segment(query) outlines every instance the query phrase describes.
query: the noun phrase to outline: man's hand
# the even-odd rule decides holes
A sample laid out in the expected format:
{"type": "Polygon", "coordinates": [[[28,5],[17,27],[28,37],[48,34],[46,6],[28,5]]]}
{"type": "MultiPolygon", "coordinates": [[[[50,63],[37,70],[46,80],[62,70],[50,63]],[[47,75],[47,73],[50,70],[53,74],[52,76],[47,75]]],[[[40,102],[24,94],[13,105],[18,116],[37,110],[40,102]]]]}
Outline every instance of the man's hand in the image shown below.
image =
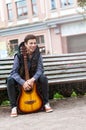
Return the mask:
{"type": "Polygon", "coordinates": [[[31,85],[29,86],[33,87],[33,85],[35,81],[35,80],[36,79],[32,78],[28,80],[27,79],[28,85],[31,85]]]}
{"type": "Polygon", "coordinates": [[[32,88],[31,84],[30,86],[26,80],[25,83],[23,85],[24,90],[26,91],[31,89],[32,88]]]}
{"type": "Polygon", "coordinates": [[[33,83],[34,85],[35,80],[36,79],[32,78],[26,81],[25,82],[23,85],[24,90],[29,90],[33,88],[33,83]]]}

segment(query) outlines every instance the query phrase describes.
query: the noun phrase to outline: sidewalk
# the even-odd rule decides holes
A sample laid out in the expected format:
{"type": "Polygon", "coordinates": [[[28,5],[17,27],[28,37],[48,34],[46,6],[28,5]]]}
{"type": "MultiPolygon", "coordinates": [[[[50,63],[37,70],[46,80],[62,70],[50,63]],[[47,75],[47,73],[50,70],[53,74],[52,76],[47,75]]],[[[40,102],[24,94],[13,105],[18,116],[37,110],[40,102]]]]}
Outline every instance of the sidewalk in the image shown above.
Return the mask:
{"type": "Polygon", "coordinates": [[[18,117],[12,118],[8,115],[10,115],[10,109],[11,108],[7,107],[0,108],[0,130],[74,130],[86,130],[86,96],[85,96],[81,98],[69,98],[62,100],[52,101],[50,102],[52,107],[53,107],[54,111],[55,112],[50,113],[40,112],[31,114],[23,115],[19,115],[18,117]]]}

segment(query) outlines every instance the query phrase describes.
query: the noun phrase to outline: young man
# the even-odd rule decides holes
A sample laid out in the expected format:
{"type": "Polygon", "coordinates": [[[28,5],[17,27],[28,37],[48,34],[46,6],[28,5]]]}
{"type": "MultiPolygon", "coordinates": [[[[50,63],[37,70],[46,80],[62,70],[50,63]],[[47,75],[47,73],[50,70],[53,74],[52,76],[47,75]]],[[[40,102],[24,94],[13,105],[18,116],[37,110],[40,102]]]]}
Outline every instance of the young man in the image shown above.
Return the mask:
{"type": "Polygon", "coordinates": [[[53,111],[48,101],[48,81],[46,77],[43,73],[44,72],[43,68],[43,64],[42,57],[39,51],[39,49],[36,43],[36,37],[33,35],[27,35],[24,40],[25,41],[20,44],[18,53],[15,55],[14,60],[14,64],[12,70],[8,79],[7,80],[7,89],[9,98],[11,105],[11,117],[14,117],[18,115],[17,110],[17,100],[16,96],[17,94],[16,87],[18,84],[23,87],[23,88],[25,91],[30,90],[33,86],[34,82],[39,82],[40,86],[41,86],[43,101],[44,107],[46,112],[51,112],[53,111]],[[20,48],[21,46],[25,46],[26,50],[27,50],[28,60],[28,65],[29,73],[31,78],[26,81],[21,77],[24,76],[24,73],[22,75],[19,70],[22,70],[20,71],[24,72],[24,68],[23,65],[24,67],[22,60],[23,62],[22,56],[21,58],[20,48]]]}

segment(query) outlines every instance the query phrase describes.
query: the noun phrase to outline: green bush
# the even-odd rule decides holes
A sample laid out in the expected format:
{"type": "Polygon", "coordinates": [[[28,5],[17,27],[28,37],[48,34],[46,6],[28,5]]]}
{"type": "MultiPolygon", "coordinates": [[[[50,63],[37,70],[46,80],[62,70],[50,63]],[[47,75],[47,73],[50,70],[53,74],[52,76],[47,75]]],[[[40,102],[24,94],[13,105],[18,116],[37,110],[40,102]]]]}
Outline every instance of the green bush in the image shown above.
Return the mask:
{"type": "Polygon", "coordinates": [[[1,105],[2,106],[9,106],[10,105],[10,101],[8,100],[6,100],[2,102],[1,105]]]}
{"type": "Polygon", "coordinates": [[[71,97],[77,97],[77,95],[73,90],[73,94],[72,92],[71,97]]]}
{"type": "Polygon", "coordinates": [[[54,94],[53,100],[54,99],[64,99],[63,95],[62,95],[58,93],[54,94]]]}

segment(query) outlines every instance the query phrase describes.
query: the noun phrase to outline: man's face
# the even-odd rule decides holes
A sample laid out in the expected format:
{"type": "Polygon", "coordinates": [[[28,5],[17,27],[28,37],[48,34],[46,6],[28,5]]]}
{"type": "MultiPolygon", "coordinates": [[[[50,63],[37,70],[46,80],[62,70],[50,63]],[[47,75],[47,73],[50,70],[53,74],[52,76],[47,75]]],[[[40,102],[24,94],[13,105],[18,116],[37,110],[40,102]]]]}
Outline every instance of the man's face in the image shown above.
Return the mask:
{"type": "Polygon", "coordinates": [[[32,54],[35,50],[37,46],[36,41],[36,39],[30,39],[30,41],[29,39],[27,43],[25,43],[26,49],[27,47],[27,52],[30,54],[32,54]]]}

